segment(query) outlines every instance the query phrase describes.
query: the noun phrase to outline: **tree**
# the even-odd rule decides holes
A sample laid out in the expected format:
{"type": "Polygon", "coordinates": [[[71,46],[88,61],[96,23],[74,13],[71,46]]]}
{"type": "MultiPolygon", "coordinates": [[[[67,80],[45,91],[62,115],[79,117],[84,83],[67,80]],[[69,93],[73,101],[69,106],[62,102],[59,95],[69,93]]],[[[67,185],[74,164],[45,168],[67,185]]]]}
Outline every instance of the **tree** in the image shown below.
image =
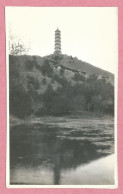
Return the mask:
{"type": "Polygon", "coordinates": [[[60,70],[60,75],[63,76],[65,71],[62,67],[60,70]]]}
{"type": "Polygon", "coordinates": [[[50,65],[48,59],[45,59],[41,68],[42,73],[45,77],[46,75],[51,78],[53,74],[53,69],[50,65]]]}
{"type": "Polygon", "coordinates": [[[9,54],[12,55],[20,55],[28,53],[26,52],[29,51],[29,48],[26,48],[23,43],[17,42],[18,43],[13,42],[11,44],[10,42],[9,49],[9,54]]]}
{"type": "Polygon", "coordinates": [[[16,84],[15,82],[15,85],[10,86],[10,112],[11,114],[16,116],[20,118],[25,118],[25,117],[30,115],[32,112],[32,104],[31,99],[29,93],[27,93],[21,84],[16,84]]]}
{"type": "Polygon", "coordinates": [[[78,73],[75,73],[73,79],[73,80],[78,81],[84,81],[85,79],[85,78],[82,74],[78,73]]]}
{"type": "Polygon", "coordinates": [[[22,41],[22,40],[17,37],[14,33],[14,31],[13,33],[10,26],[9,28],[9,54],[12,55],[19,55],[26,54],[29,50],[29,49],[22,41]]]}

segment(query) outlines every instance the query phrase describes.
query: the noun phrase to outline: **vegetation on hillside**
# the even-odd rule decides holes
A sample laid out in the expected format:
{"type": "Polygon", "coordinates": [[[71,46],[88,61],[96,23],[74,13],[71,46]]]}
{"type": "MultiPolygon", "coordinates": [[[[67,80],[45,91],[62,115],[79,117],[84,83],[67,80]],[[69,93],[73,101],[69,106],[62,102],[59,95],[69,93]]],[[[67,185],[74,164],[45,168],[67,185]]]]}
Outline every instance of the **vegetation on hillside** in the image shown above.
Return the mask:
{"type": "MultiPolygon", "coordinates": [[[[31,115],[41,116],[46,114],[53,115],[69,114],[73,113],[79,113],[83,111],[93,112],[99,115],[106,114],[114,114],[114,86],[104,80],[98,80],[95,74],[93,74],[86,79],[82,75],[78,73],[71,74],[66,76],[64,69],[54,70],[52,65],[55,64],[55,65],[62,64],[63,56],[48,56],[41,59],[41,62],[39,62],[39,58],[35,56],[34,57],[24,56],[10,56],[9,60],[9,64],[10,94],[10,114],[11,114],[20,118],[24,118],[31,115]]],[[[74,58],[68,57],[70,61],[74,58]]]]}

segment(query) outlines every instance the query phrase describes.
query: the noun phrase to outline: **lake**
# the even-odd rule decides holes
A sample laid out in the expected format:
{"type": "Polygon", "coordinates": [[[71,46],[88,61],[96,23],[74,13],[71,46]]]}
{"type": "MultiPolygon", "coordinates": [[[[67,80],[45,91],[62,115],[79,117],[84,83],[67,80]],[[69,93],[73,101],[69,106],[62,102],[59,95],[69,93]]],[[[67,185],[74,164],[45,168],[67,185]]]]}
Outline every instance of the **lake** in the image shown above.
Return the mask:
{"type": "Polygon", "coordinates": [[[52,117],[48,116],[50,117],[45,117],[27,120],[22,123],[18,123],[11,125],[10,136],[10,184],[25,185],[114,185],[114,122],[113,118],[108,119],[100,118],[84,118],[68,116],[64,117],[52,117]]]}

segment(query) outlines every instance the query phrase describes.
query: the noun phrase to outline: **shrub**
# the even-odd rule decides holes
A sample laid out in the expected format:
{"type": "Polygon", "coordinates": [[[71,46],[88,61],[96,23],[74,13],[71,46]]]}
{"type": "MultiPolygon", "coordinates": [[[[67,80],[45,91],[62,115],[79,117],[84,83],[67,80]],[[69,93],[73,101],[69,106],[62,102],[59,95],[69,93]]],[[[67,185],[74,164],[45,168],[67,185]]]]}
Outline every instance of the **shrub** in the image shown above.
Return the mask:
{"type": "Polygon", "coordinates": [[[75,73],[73,79],[73,80],[78,81],[84,81],[85,79],[85,78],[82,74],[78,73],[75,73]]]}
{"type": "Polygon", "coordinates": [[[43,64],[41,68],[42,73],[45,77],[46,75],[51,78],[53,74],[53,69],[50,65],[48,60],[46,59],[45,59],[43,64]]]}
{"type": "Polygon", "coordinates": [[[63,76],[65,71],[62,67],[60,70],[60,75],[63,76]]]}
{"type": "Polygon", "coordinates": [[[29,60],[28,59],[25,63],[25,66],[27,70],[32,71],[33,67],[34,63],[33,65],[33,61],[29,60]]]}
{"type": "Polygon", "coordinates": [[[27,82],[29,87],[31,85],[33,89],[37,90],[38,88],[39,90],[40,85],[38,80],[35,78],[31,76],[27,76],[27,82]]]}
{"type": "Polygon", "coordinates": [[[46,78],[43,78],[42,83],[44,85],[46,85],[47,81],[46,83],[46,78]]]}

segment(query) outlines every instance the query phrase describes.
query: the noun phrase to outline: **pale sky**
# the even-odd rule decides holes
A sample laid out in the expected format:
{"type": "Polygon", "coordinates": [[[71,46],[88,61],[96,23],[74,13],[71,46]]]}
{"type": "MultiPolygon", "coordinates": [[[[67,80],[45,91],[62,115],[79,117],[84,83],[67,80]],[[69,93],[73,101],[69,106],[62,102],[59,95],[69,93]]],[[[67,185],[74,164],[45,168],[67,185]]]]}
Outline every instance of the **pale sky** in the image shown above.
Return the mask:
{"type": "Polygon", "coordinates": [[[12,35],[14,35],[15,41],[19,39],[24,43],[26,47],[31,47],[27,54],[32,55],[36,55],[43,56],[51,54],[54,52],[54,34],[57,27],[61,30],[61,43],[62,53],[70,55],[84,61],[91,63],[91,64],[108,71],[115,73],[117,67],[118,59],[118,11],[116,7],[75,7],[40,7],[6,7],[6,26],[7,36],[12,35]]]}

